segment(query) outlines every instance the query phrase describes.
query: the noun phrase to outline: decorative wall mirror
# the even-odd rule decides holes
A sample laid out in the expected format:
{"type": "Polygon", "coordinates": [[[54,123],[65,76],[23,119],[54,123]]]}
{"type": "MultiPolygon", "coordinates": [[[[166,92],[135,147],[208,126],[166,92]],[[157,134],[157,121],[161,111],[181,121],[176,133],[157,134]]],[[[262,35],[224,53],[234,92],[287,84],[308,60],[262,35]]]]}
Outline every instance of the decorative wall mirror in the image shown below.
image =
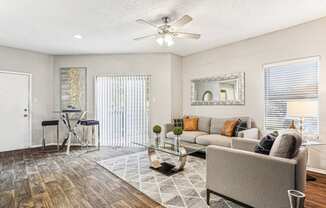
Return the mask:
{"type": "Polygon", "coordinates": [[[206,78],[197,79],[191,80],[191,104],[194,105],[241,105],[245,104],[245,72],[240,72],[242,73],[237,73],[227,74],[219,76],[206,78]]]}

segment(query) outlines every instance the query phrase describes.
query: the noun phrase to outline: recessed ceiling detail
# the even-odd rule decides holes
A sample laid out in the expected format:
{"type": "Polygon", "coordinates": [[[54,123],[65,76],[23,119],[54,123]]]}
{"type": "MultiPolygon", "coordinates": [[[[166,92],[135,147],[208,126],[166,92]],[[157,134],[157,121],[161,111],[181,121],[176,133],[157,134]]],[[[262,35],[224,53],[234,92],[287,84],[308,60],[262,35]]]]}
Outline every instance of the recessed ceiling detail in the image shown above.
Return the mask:
{"type": "Polygon", "coordinates": [[[326,0],[251,0],[247,1],[239,0],[186,0],[101,0],[91,1],[69,0],[33,0],[28,1],[14,0],[2,0],[0,7],[0,45],[42,52],[52,54],[133,53],[171,52],[182,56],[260,35],[306,22],[326,16],[326,0]],[[154,41],[133,41],[135,37],[153,33],[152,28],[139,24],[134,20],[143,19],[156,25],[162,23],[161,18],[167,16],[174,20],[179,19],[186,13],[194,20],[182,28],[182,32],[202,34],[201,39],[194,41],[179,38],[172,47],[161,47],[154,41]],[[81,33],[84,38],[77,40],[73,36],[81,33]]]}

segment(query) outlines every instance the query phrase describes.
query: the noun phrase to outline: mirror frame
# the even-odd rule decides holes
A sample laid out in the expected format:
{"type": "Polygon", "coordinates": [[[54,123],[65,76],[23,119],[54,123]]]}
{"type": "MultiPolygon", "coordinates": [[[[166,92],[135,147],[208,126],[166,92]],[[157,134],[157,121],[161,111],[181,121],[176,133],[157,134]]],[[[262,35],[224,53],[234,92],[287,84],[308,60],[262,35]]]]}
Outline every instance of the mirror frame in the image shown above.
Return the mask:
{"type": "Polygon", "coordinates": [[[238,73],[232,73],[211,77],[210,77],[195,79],[191,80],[191,96],[190,100],[192,106],[211,105],[244,105],[245,103],[245,72],[240,72],[238,73]],[[231,100],[223,101],[208,101],[194,100],[195,88],[194,84],[197,82],[210,81],[223,81],[232,80],[235,79],[239,79],[239,98],[238,100],[230,101],[231,100]]]}

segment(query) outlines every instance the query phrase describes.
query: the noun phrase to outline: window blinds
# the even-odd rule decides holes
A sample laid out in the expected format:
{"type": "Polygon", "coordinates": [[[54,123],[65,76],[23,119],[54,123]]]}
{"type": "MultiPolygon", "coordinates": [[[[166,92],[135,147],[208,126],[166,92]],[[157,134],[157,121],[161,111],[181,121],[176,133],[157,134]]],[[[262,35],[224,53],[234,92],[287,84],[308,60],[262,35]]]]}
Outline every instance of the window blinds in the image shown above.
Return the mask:
{"type": "MultiPolygon", "coordinates": [[[[271,130],[275,130],[284,128],[288,128],[293,118],[290,118],[287,113],[288,103],[292,101],[310,101],[317,102],[317,107],[319,102],[319,57],[312,57],[314,58],[309,58],[275,64],[267,65],[264,66],[265,89],[265,122],[264,120],[265,129],[271,130]]],[[[319,116],[312,117],[305,117],[304,121],[305,133],[319,134],[319,116]]],[[[299,127],[298,118],[295,126],[299,127]]]]}
{"type": "Polygon", "coordinates": [[[101,144],[109,146],[135,146],[132,142],[144,143],[148,141],[150,131],[149,130],[150,81],[152,77],[148,76],[137,75],[135,76],[116,76],[96,77],[96,118],[100,121],[101,133],[101,144]]]}

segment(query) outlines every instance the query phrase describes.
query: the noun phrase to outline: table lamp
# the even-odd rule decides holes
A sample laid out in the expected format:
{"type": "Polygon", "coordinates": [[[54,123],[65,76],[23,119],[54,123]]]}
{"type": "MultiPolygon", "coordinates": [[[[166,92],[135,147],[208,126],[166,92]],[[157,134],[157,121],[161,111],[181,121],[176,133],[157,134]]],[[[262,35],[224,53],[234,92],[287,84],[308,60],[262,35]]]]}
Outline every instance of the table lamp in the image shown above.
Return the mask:
{"type": "MultiPolygon", "coordinates": [[[[301,135],[303,134],[304,130],[304,118],[307,117],[314,117],[318,115],[318,102],[316,101],[304,101],[297,100],[293,101],[288,101],[287,106],[287,116],[293,118],[299,118],[300,120],[300,129],[301,135]]],[[[290,128],[295,128],[294,121],[293,119],[290,128]]]]}

